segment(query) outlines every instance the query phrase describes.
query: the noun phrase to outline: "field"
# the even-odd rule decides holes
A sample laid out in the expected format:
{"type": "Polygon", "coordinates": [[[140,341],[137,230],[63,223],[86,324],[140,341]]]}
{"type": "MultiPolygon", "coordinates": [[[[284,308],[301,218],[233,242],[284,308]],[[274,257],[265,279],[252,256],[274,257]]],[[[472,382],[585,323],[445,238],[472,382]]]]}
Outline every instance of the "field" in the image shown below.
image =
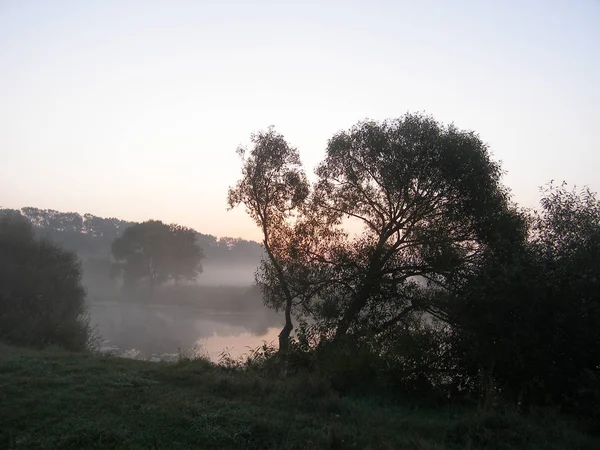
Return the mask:
{"type": "Polygon", "coordinates": [[[384,395],[339,396],[322,380],[307,374],[277,380],[251,371],[226,369],[203,360],[182,360],[176,363],[155,363],[89,354],[76,354],[57,349],[38,351],[0,345],[0,448],[9,449],[361,449],[448,449],[456,448],[515,449],[600,449],[600,440],[582,433],[575,424],[548,412],[539,412],[525,418],[510,412],[479,413],[470,407],[427,407],[384,395]]]}

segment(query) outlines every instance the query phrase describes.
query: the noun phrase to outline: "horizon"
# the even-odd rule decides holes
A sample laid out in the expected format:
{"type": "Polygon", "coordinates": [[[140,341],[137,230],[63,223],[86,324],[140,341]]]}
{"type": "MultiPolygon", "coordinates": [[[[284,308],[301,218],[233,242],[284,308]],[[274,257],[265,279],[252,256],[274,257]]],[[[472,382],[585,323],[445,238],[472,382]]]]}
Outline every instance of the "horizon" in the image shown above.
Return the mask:
{"type": "Polygon", "coordinates": [[[382,120],[421,110],[442,123],[477,132],[507,173],[502,179],[521,207],[538,207],[539,188],[553,179],[599,192],[600,153],[594,139],[600,125],[600,88],[600,59],[596,57],[600,36],[600,4],[596,2],[506,2],[501,4],[425,2],[379,2],[377,6],[364,2],[291,5],[266,0],[253,4],[219,3],[104,2],[96,5],[70,1],[38,2],[5,1],[0,6],[0,130],[4,172],[0,181],[1,207],[19,209],[27,206],[141,222],[150,219],[184,225],[217,237],[237,237],[260,242],[260,232],[241,207],[227,212],[226,191],[239,178],[241,165],[235,151],[239,145],[248,144],[251,133],[272,125],[299,151],[309,178],[324,154],[328,138],[364,119],[382,120]]]}
{"type": "MultiPolygon", "coordinates": [[[[90,214],[101,219],[109,220],[112,219],[122,220],[129,223],[137,224],[153,220],[156,220],[168,225],[174,224],[174,223],[165,222],[159,218],[150,218],[140,221],[133,221],[113,216],[99,216],[87,211],[83,212],[75,211],[61,211],[51,208],[41,208],[29,205],[22,207],[5,207],[4,205],[0,205],[0,212],[3,210],[15,210],[23,214],[23,209],[30,208],[56,212],[62,214],[79,214],[84,221],[85,219],[85,215],[90,214]]],[[[176,224],[190,228],[197,233],[202,235],[215,237],[217,240],[222,239],[239,239],[243,241],[254,242],[262,245],[260,241],[256,241],[252,239],[247,239],[234,236],[216,236],[209,233],[204,233],[200,230],[198,230],[183,223],[176,224]]],[[[39,225],[33,223],[34,227],[39,225]]]]}

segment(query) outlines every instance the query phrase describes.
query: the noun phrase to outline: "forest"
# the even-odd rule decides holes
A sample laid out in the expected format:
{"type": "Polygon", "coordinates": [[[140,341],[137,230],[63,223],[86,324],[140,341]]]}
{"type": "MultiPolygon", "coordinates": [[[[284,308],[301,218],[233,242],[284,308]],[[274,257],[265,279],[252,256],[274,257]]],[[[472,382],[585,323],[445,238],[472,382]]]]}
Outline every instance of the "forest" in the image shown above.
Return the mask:
{"type": "MultiPolygon", "coordinates": [[[[386,121],[363,121],[329,138],[323,159],[309,177],[301,163],[301,153],[272,127],[252,134],[250,147],[239,146],[240,165],[237,183],[231,186],[223,207],[243,207],[261,232],[262,243],[204,235],[184,226],[152,220],[141,223],[32,208],[0,211],[0,339],[7,344],[37,348],[58,347],[94,355],[96,338],[86,314],[85,277],[115,281],[121,291],[150,293],[166,287],[174,292],[201,282],[204,266],[241,264],[256,267],[255,286],[263,305],[279,317],[283,325],[276,345],[257,348],[245,359],[224,356],[215,368],[240,377],[257,377],[254,386],[281,386],[303,377],[323,384],[323,392],[341,398],[392,398],[399,403],[441,408],[457,405],[479,411],[511,411],[523,420],[543,409],[577,421],[582,431],[595,437],[600,428],[600,201],[590,189],[552,181],[541,187],[538,209],[519,207],[502,181],[504,172],[479,134],[440,123],[429,115],[409,113],[386,121]]],[[[479,422],[474,428],[452,432],[458,448],[503,448],[502,443],[528,449],[528,431],[511,424],[525,441],[508,439],[505,428],[479,422]]],[[[326,448],[402,448],[346,436],[346,445],[331,435],[326,448]]],[[[218,441],[215,447],[237,448],[231,441],[218,441]]],[[[543,438],[538,448],[554,448],[543,438]]],[[[594,448],[590,440],[580,448],[594,448]]]]}

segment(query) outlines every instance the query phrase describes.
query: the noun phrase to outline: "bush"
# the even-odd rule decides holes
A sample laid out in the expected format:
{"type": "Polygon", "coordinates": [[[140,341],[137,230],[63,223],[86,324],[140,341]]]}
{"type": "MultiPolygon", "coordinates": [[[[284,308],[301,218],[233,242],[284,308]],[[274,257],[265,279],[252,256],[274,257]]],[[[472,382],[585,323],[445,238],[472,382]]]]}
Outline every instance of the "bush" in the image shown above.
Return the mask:
{"type": "Polygon", "coordinates": [[[316,363],[317,373],[330,383],[333,389],[343,394],[351,392],[358,392],[370,390],[377,384],[377,380],[381,367],[381,359],[367,343],[348,341],[336,343],[332,342],[325,342],[316,349],[316,363]]]}
{"type": "Polygon", "coordinates": [[[465,283],[458,284],[449,297],[444,315],[454,324],[453,345],[459,368],[474,379],[480,374],[489,380],[484,384],[494,384],[502,398],[525,411],[535,406],[558,406],[574,412],[597,408],[595,380],[600,372],[600,341],[597,336],[600,322],[600,202],[591,191],[568,191],[564,185],[558,189],[550,185],[542,199],[542,210],[528,218],[531,223],[529,240],[513,248],[507,245],[506,252],[488,251],[465,283]],[[584,395],[580,393],[583,387],[589,392],[584,395]]]}
{"type": "Polygon", "coordinates": [[[61,248],[48,241],[36,239],[32,226],[20,213],[0,214],[0,339],[11,344],[33,346],[58,345],[71,350],[83,350],[88,346],[92,335],[85,307],[85,291],[81,284],[81,267],[76,255],[61,248]]]}

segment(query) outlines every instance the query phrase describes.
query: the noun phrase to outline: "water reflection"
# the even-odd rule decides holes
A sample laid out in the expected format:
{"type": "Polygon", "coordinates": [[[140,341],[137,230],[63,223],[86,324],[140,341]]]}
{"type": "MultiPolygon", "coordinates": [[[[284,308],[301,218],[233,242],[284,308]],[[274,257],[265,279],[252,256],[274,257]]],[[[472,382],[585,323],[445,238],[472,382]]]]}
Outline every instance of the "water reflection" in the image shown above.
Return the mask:
{"type": "Polygon", "coordinates": [[[214,361],[218,361],[220,357],[224,353],[236,359],[242,356],[247,355],[254,349],[264,344],[277,346],[277,337],[282,327],[269,327],[264,334],[257,335],[247,331],[243,331],[238,334],[231,334],[221,335],[216,333],[208,338],[198,339],[197,344],[201,351],[214,361]]]}
{"type": "Polygon", "coordinates": [[[113,302],[95,302],[90,304],[91,320],[104,340],[103,350],[131,357],[151,359],[157,359],[163,355],[165,359],[176,358],[179,352],[188,353],[196,348],[214,360],[218,360],[219,356],[224,350],[235,358],[266,342],[276,344],[279,331],[281,327],[281,317],[265,307],[262,311],[252,312],[218,311],[179,305],[150,305],[135,303],[113,302]]]}

